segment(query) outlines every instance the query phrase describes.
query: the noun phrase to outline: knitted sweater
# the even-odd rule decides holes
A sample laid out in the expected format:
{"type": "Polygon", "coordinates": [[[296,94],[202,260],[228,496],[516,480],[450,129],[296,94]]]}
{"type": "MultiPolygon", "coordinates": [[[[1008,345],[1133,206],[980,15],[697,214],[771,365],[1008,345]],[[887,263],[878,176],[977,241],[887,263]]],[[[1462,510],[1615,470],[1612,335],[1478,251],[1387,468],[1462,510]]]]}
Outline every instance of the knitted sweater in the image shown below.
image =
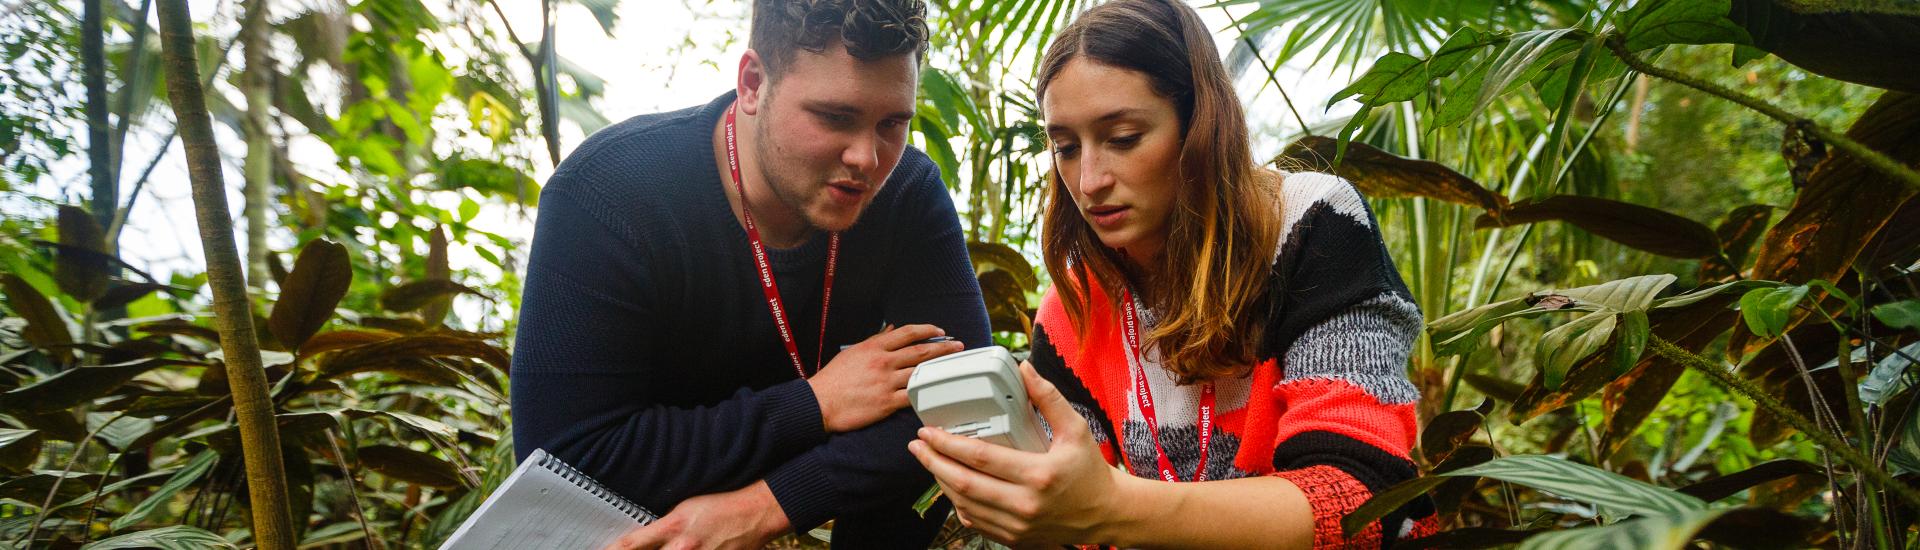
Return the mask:
{"type": "MultiPolygon", "coordinates": [[[[1417,475],[1409,454],[1417,436],[1415,403],[1420,395],[1405,374],[1408,357],[1422,326],[1422,317],[1387,254],[1371,212],[1361,195],[1346,181],[1323,173],[1290,173],[1283,180],[1284,223],[1268,292],[1272,309],[1260,349],[1263,360],[1247,378],[1215,380],[1216,404],[1205,468],[1210,481],[1272,474],[1290,480],[1304,491],[1314,512],[1314,548],[1376,548],[1432,529],[1431,502],[1422,499],[1386,517],[1350,539],[1341,535],[1340,519],[1376,493],[1417,475]]],[[[1134,475],[1158,480],[1157,451],[1132,389],[1135,378],[1111,292],[1094,284],[1089,289],[1086,339],[1079,340],[1057,293],[1049,290],[1038,313],[1031,362],[1086,418],[1109,463],[1122,464],[1134,475]]],[[[1201,457],[1197,427],[1201,385],[1177,385],[1169,371],[1160,367],[1158,349],[1143,341],[1144,373],[1155,404],[1159,441],[1180,479],[1191,480],[1201,457]]],[[[1135,303],[1145,326],[1152,327],[1155,316],[1135,303]]]]}
{"type": "MultiPolygon", "coordinates": [[[[703,106],[635,117],[595,133],[560,165],[544,189],[524,292],[510,377],[515,451],[522,458],[541,447],[642,506],[664,514],[686,498],[740,488],[763,478],[795,530],[802,533],[834,517],[844,543],[898,544],[883,540],[933,479],[905,449],[921,422],[905,409],[861,430],[826,434],[814,393],[795,372],[761,288],[746,234],[728,204],[714,159],[711,130],[735,97],[731,91],[703,106]],[[871,527],[874,538],[853,536],[871,527]]],[[[822,343],[822,287],[829,239],[818,233],[798,247],[766,250],[802,361],[809,368],[832,361],[841,345],[859,343],[887,324],[933,323],[971,347],[989,346],[987,317],[952,201],[932,160],[910,147],[855,225],[841,234],[841,249],[822,343]]]]}

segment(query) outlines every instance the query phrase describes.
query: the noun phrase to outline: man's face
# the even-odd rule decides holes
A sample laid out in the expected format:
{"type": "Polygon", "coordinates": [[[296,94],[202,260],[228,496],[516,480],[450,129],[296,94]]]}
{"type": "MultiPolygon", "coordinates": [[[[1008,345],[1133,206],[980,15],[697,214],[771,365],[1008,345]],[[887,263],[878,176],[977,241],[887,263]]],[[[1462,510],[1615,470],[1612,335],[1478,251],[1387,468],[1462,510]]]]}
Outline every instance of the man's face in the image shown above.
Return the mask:
{"type": "Polygon", "coordinates": [[[886,181],[904,151],[917,88],[917,65],[914,55],[904,54],[868,60],[856,59],[837,46],[820,53],[799,51],[778,78],[762,86],[758,99],[756,153],[762,176],[780,200],[812,227],[827,231],[843,231],[852,226],[886,181]]]}

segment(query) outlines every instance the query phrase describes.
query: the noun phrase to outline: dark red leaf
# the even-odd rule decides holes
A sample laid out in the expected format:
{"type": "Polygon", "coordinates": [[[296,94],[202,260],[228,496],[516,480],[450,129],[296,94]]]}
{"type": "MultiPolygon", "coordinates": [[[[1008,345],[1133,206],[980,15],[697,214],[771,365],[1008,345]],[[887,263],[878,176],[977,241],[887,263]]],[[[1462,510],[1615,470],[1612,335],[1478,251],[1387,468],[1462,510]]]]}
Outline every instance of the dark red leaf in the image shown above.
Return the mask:
{"type": "Polygon", "coordinates": [[[1308,136],[1289,144],[1275,162],[1283,165],[1302,165],[1305,169],[1331,172],[1352,182],[1361,193],[1372,198],[1408,197],[1413,196],[1426,197],[1481,208],[1490,212],[1498,212],[1507,206],[1506,198],[1489,190],[1462,174],[1436,162],[1399,157],[1361,142],[1350,142],[1341,165],[1335,169],[1328,166],[1336,156],[1337,140],[1323,136],[1308,136]]]}
{"type": "Polygon", "coordinates": [[[1571,195],[1559,195],[1535,201],[1523,201],[1512,205],[1499,217],[1489,214],[1482,215],[1475,221],[1478,228],[1502,227],[1548,221],[1564,221],[1593,234],[1633,248],[1665,256],[1690,259],[1717,256],[1720,251],[1720,243],[1712,230],[1700,223],[1656,208],[1603,198],[1571,195]]]}

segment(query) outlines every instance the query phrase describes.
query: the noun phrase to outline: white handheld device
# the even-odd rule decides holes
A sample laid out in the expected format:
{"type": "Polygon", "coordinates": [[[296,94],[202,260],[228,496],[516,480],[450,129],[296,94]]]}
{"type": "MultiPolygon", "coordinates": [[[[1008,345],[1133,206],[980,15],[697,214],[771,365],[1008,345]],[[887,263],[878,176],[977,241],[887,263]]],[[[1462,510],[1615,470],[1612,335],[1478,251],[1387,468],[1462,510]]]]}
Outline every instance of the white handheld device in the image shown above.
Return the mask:
{"type": "Polygon", "coordinates": [[[1030,403],[1014,359],[1004,347],[992,346],[940,357],[920,364],[911,376],[907,387],[908,399],[924,425],[939,427],[950,433],[987,441],[1023,451],[1045,452],[1048,440],[1030,403]]]}

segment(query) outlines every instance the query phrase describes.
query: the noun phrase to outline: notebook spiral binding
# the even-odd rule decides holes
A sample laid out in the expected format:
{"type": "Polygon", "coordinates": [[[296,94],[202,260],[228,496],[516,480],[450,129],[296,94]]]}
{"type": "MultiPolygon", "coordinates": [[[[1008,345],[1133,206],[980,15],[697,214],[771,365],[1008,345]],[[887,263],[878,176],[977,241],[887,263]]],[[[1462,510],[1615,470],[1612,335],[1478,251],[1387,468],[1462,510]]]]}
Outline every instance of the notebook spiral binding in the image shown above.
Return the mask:
{"type": "Polygon", "coordinates": [[[567,464],[551,454],[543,455],[537,465],[561,476],[577,486],[587,490],[595,496],[611,504],[628,516],[643,524],[650,523],[657,517],[646,509],[609,490],[591,477],[567,464]]]}

